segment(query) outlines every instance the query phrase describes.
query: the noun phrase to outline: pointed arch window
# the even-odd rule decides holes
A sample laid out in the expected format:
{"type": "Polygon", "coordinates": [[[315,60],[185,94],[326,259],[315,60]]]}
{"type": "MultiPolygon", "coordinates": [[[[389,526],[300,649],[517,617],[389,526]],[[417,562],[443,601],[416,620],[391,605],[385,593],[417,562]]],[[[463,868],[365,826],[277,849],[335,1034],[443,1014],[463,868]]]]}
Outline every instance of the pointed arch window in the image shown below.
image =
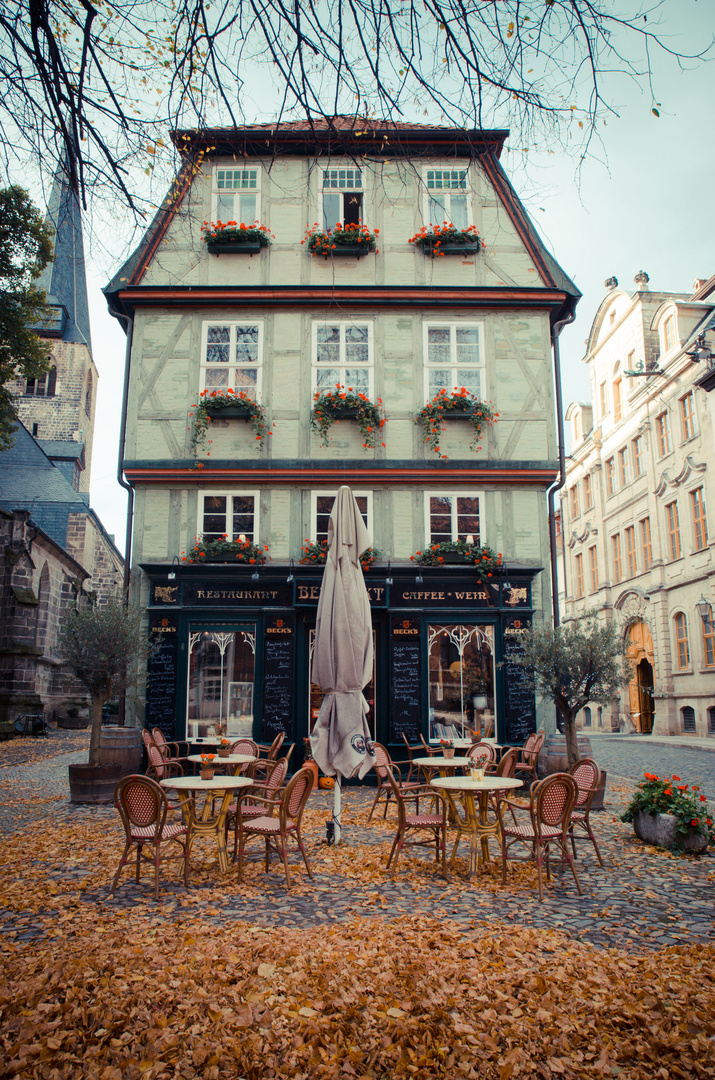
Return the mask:
{"type": "Polygon", "coordinates": [[[50,397],[54,397],[56,393],[57,373],[56,366],[53,365],[48,372],[44,373],[39,377],[35,379],[27,379],[24,393],[26,396],[31,396],[39,398],[50,397]]]}

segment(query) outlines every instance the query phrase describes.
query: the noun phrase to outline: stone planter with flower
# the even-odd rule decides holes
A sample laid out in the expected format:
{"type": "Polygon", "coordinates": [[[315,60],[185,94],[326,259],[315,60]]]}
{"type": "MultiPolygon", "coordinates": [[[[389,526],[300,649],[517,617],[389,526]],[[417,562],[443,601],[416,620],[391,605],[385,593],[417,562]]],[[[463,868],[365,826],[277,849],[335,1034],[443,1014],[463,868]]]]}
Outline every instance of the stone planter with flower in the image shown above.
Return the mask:
{"type": "Polygon", "coordinates": [[[440,745],[443,756],[448,759],[454,758],[455,750],[453,741],[449,739],[440,739],[440,745]]]}
{"type": "Polygon", "coordinates": [[[645,842],[655,846],[698,854],[704,853],[709,845],[715,841],[715,828],[706,797],[700,793],[700,786],[683,784],[678,776],[673,775],[671,779],[662,779],[654,774],[644,773],[644,780],[640,782],[629,805],[621,816],[622,821],[633,823],[636,836],[645,842]]]}
{"type": "Polygon", "coordinates": [[[191,430],[191,445],[193,450],[196,469],[205,467],[198,457],[199,449],[212,441],[207,439],[209,426],[213,419],[242,419],[250,423],[258,447],[260,447],[264,438],[271,434],[268,424],[265,408],[244,391],[234,391],[231,387],[224,390],[203,390],[199,396],[199,401],[193,404],[189,417],[193,422],[191,430]]]}
{"type": "Polygon", "coordinates": [[[473,567],[477,577],[482,581],[492,577],[503,570],[504,565],[501,553],[495,553],[490,547],[459,540],[432,544],[411,556],[411,560],[421,566],[439,566],[459,564],[465,564],[473,567]]]}
{"type": "Polygon", "coordinates": [[[332,229],[323,230],[315,223],[308,230],[301,244],[306,244],[313,257],[321,257],[349,256],[359,258],[371,252],[378,253],[377,242],[379,230],[370,231],[367,227],[361,224],[347,224],[343,226],[339,223],[332,229]]]}
{"type": "Polygon", "coordinates": [[[447,419],[468,420],[472,425],[474,436],[469,449],[478,452],[482,431],[487,423],[496,423],[499,415],[491,404],[479,400],[473,393],[463,387],[457,388],[450,392],[442,388],[427,404],[415,418],[415,422],[423,427],[423,440],[433,451],[441,456],[443,460],[447,460],[447,455],[441,454],[440,441],[447,419]]]}
{"type": "Polygon", "coordinates": [[[188,563],[241,563],[253,565],[261,565],[266,562],[269,545],[260,546],[247,539],[229,540],[226,534],[215,539],[208,540],[203,537],[197,537],[194,546],[187,554],[182,553],[182,561],[188,563]]]}
{"type": "Polygon", "coordinates": [[[462,255],[469,254],[477,254],[486,244],[480,237],[474,225],[464,229],[458,229],[452,223],[444,222],[441,226],[437,225],[423,226],[421,230],[407,241],[420,251],[433,258],[454,254],[462,255]]]}
{"type": "Polygon", "coordinates": [[[363,448],[368,449],[386,445],[382,440],[382,431],[387,420],[379,397],[375,404],[365,395],[355,391],[350,387],[346,388],[338,383],[334,389],[318,391],[313,395],[313,406],[310,416],[310,428],[320,436],[324,446],[329,446],[330,432],[332,425],[342,419],[355,419],[363,439],[363,448]]]}
{"type": "Polygon", "coordinates": [[[266,226],[256,221],[250,225],[233,221],[225,223],[220,221],[216,222],[204,221],[201,228],[202,236],[208,251],[213,254],[247,254],[252,255],[260,252],[265,247],[269,246],[275,237],[266,226]]]}
{"type": "MultiPolygon", "coordinates": [[[[328,545],[327,540],[322,540],[315,542],[306,539],[304,545],[301,549],[301,556],[300,563],[307,565],[324,565],[326,561],[328,549],[328,545]]],[[[381,554],[379,550],[371,547],[365,550],[360,556],[360,560],[363,571],[368,571],[375,561],[381,554]]]]}

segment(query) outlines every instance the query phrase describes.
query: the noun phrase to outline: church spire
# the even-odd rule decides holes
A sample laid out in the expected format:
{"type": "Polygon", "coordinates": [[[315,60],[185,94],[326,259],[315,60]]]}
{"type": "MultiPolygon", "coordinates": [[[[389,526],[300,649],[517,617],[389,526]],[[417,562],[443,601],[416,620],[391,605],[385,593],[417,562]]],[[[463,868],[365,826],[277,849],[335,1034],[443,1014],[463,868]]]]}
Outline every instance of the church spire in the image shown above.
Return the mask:
{"type": "Polygon", "coordinates": [[[77,196],[71,189],[64,164],[60,163],[56,172],[47,212],[47,221],[55,231],[54,242],[54,257],[37,280],[37,284],[47,292],[48,305],[56,310],[56,319],[51,321],[62,341],[87,344],[91,353],[91,340],[84,251],[80,205],[77,196]]]}

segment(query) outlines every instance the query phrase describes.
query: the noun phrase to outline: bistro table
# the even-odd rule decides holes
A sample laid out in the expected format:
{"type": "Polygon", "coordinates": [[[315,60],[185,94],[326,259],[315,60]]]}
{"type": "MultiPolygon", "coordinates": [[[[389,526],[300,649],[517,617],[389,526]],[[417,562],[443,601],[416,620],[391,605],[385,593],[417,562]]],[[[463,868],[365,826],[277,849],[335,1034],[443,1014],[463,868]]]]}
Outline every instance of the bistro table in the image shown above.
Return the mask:
{"type": "Polygon", "coordinates": [[[489,794],[494,791],[521,788],[524,781],[511,777],[486,776],[482,781],[474,780],[469,776],[441,776],[431,780],[431,786],[446,792],[453,813],[457,831],[457,835],[450,861],[450,869],[454,862],[463,832],[469,832],[470,844],[469,867],[469,880],[473,880],[477,875],[480,862],[489,863],[489,836],[498,836],[499,826],[497,817],[489,821],[489,794]],[[459,815],[454,799],[454,795],[460,795],[464,810],[464,819],[459,815]]]}
{"type": "Polygon", "coordinates": [[[198,737],[186,740],[191,746],[216,746],[220,745],[224,737],[222,736],[211,736],[207,737],[198,737]]]}
{"type": "MultiPolygon", "coordinates": [[[[248,754],[231,754],[224,756],[216,754],[210,766],[215,769],[220,766],[225,766],[230,765],[238,767],[258,760],[254,755],[248,754]]],[[[190,754],[187,759],[191,762],[199,764],[206,764],[203,760],[205,755],[199,754],[190,754]]],[[[238,771],[237,767],[234,772],[238,771]]]]}
{"type": "Polygon", "coordinates": [[[204,792],[207,796],[199,817],[191,808],[183,811],[184,819],[189,825],[192,838],[198,836],[213,836],[217,844],[220,869],[225,874],[228,869],[225,820],[234,789],[251,787],[254,782],[250,777],[238,776],[223,776],[215,777],[211,780],[203,780],[199,777],[178,776],[160,781],[161,786],[181,792],[204,792]],[[222,796],[219,812],[215,812],[213,796],[222,796]]]}

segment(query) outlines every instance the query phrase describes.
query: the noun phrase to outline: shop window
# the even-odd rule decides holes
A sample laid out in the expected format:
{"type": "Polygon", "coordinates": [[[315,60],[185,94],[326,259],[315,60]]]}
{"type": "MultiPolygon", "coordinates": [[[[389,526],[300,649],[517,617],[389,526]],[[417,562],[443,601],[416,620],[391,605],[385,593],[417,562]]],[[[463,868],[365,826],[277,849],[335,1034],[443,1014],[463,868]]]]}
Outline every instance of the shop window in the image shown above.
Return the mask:
{"type": "Polygon", "coordinates": [[[598,573],[597,550],[595,545],[589,548],[589,558],[591,582],[591,591],[593,592],[597,591],[599,584],[598,573]]]}
{"type": "Polygon", "coordinates": [[[675,501],[666,505],[665,510],[669,545],[670,559],[675,560],[681,558],[681,542],[679,520],[679,515],[677,503],[675,501]]]}
{"type": "Polygon", "coordinates": [[[615,459],[612,457],[605,462],[606,474],[606,488],[607,496],[613,496],[615,493],[615,459]]]}
{"type": "Polygon", "coordinates": [[[333,229],[337,225],[357,225],[363,221],[363,189],[362,174],[359,168],[331,168],[323,171],[322,202],[322,226],[324,230],[333,229]]]}
{"type": "Polygon", "coordinates": [[[667,412],[663,412],[656,417],[656,431],[658,442],[659,453],[661,457],[665,456],[671,452],[672,448],[669,417],[667,412]]]}
{"type": "Polygon", "coordinates": [[[251,624],[245,628],[223,631],[198,627],[189,634],[189,662],[187,708],[187,739],[211,736],[215,731],[216,725],[225,725],[227,738],[253,737],[256,624],[251,624]]]}
{"type": "Polygon", "coordinates": [[[696,424],[694,397],[692,389],[680,401],[681,425],[683,440],[688,440],[694,437],[697,431],[696,424]]]}
{"type": "Polygon", "coordinates": [[[258,543],[258,524],[257,520],[258,492],[227,493],[215,492],[204,492],[199,495],[199,531],[205,540],[213,540],[224,536],[231,541],[242,539],[258,543]]]}
{"type": "MultiPolygon", "coordinates": [[[[315,542],[327,541],[329,519],[338,491],[318,492],[313,491],[311,495],[311,536],[315,542]]],[[[353,493],[369,534],[372,538],[372,492],[354,490],[353,493]]]]}
{"type": "Polygon", "coordinates": [[[676,614],[674,620],[675,628],[677,665],[680,670],[687,669],[690,665],[690,657],[687,619],[684,613],[681,612],[676,614]]]}
{"type": "Polygon", "coordinates": [[[620,534],[615,534],[611,539],[612,544],[613,564],[614,581],[616,584],[622,581],[622,567],[621,544],[621,539],[620,534]]]}
{"type": "Polygon", "coordinates": [[[695,712],[693,708],[689,706],[685,706],[681,708],[682,726],[682,731],[689,733],[696,733],[696,721],[695,712]]]}
{"type": "Polygon", "coordinates": [[[441,324],[429,323],[424,325],[425,391],[428,399],[432,399],[440,390],[452,391],[463,387],[480,399],[485,391],[484,380],[484,366],[483,329],[481,324],[441,324]]]}
{"type": "Polygon", "coordinates": [[[490,624],[429,624],[427,628],[428,640],[429,700],[429,739],[436,742],[447,737],[467,737],[475,730],[480,730],[485,737],[492,737],[495,733],[494,659],[494,627],[490,624]]]}
{"type": "Polygon", "coordinates": [[[593,508],[593,486],[590,474],[586,474],[583,479],[583,488],[584,510],[587,511],[593,508]]]}
{"type": "Polygon", "coordinates": [[[440,169],[427,169],[424,174],[425,192],[424,218],[427,223],[440,226],[446,221],[452,224],[458,229],[466,229],[471,223],[471,194],[468,183],[468,170],[440,169]]]}
{"type": "Polygon", "coordinates": [[[204,323],[200,381],[202,389],[221,391],[231,389],[244,392],[256,400],[260,389],[262,356],[262,324],[233,323],[204,323]]]}
{"type": "Polygon", "coordinates": [[[628,577],[634,577],[637,573],[636,548],[635,531],[634,526],[629,526],[624,531],[628,577]]]}
{"type": "Polygon", "coordinates": [[[461,540],[477,544],[483,543],[480,515],[481,496],[477,494],[447,494],[426,493],[426,535],[429,543],[436,544],[461,540]]]}
{"type": "Polygon", "coordinates": [[[239,224],[243,223],[249,225],[253,224],[260,218],[260,194],[257,168],[230,168],[216,167],[214,171],[214,220],[226,223],[234,221],[239,224]]]}
{"type": "Polygon", "coordinates": [[[639,476],[643,474],[644,470],[644,457],[643,436],[638,436],[632,441],[634,468],[635,476],[639,476]]]}
{"type": "Polygon", "coordinates": [[[372,398],[373,364],[373,323],[344,322],[326,323],[315,321],[313,325],[313,361],[312,392],[334,390],[337,384],[372,398]]]}
{"type": "Polygon", "coordinates": [[[56,393],[57,373],[56,366],[52,366],[49,371],[44,373],[36,379],[27,379],[24,392],[25,396],[31,396],[39,398],[50,397],[54,397],[56,393]]]}
{"type": "Polygon", "coordinates": [[[582,598],[584,594],[584,583],[583,560],[583,555],[579,553],[575,557],[575,594],[576,598],[582,598]]]}
{"type": "Polygon", "coordinates": [[[653,560],[652,553],[651,533],[650,520],[648,516],[639,522],[641,543],[641,552],[644,571],[650,569],[653,560]]]}
{"type": "Polygon", "coordinates": [[[708,535],[704,494],[703,488],[699,487],[690,493],[694,532],[695,550],[703,550],[708,544],[708,535]]]}
{"type": "Polygon", "coordinates": [[[630,468],[628,454],[628,447],[623,447],[618,453],[618,465],[619,481],[621,488],[625,488],[629,484],[631,479],[630,474],[630,468]]]}

